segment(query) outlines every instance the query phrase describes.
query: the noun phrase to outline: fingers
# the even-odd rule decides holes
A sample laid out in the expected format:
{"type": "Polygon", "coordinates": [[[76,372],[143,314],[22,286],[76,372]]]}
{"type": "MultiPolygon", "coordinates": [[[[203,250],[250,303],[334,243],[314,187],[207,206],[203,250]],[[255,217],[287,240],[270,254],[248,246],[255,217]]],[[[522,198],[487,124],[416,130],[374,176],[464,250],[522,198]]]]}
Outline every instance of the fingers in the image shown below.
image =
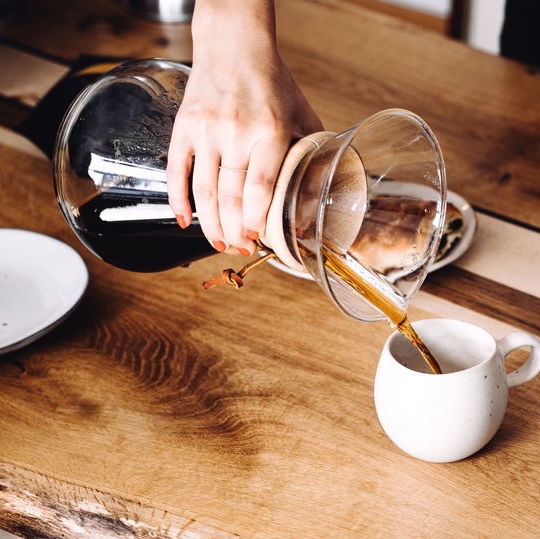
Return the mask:
{"type": "Polygon", "coordinates": [[[258,239],[265,227],[268,210],[272,199],[274,187],[282,162],[289,146],[289,141],[283,138],[275,137],[267,139],[261,139],[253,146],[250,157],[249,166],[243,192],[243,221],[247,236],[252,239],[258,239]]]}
{"type": "Polygon", "coordinates": [[[259,138],[255,143],[235,137],[235,143],[232,147],[229,139],[226,143],[205,136],[204,144],[191,140],[179,130],[172,133],[167,171],[169,203],[175,213],[179,226],[184,229],[192,223],[192,209],[189,202],[190,176],[192,171],[192,188],[198,220],[205,236],[218,252],[240,253],[248,257],[256,251],[256,241],[264,230],[275,183],[284,157],[288,150],[289,140],[276,135],[259,138]]]}
{"type": "Polygon", "coordinates": [[[222,164],[219,171],[218,182],[218,202],[219,218],[225,239],[227,244],[235,247],[243,256],[248,256],[254,252],[255,248],[255,244],[246,236],[246,232],[243,221],[243,206],[246,202],[243,197],[244,185],[248,167],[248,163],[247,159],[241,160],[222,155],[222,164]],[[235,166],[227,166],[226,163],[231,163],[235,166]]]}
{"type": "Polygon", "coordinates": [[[168,180],[169,202],[176,214],[179,225],[185,229],[191,222],[192,214],[188,199],[189,175],[193,167],[192,187],[197,214],[203,233],[217,251],[239,252],[245,256],[253,254],[256,248],[255,242],[264,231],[268,210],[272,199],[274,186],[284,157],[288,149],[288,143],[284,140],[273,138],[257,141],[250,151],[246,149],[246,157],[240,158],[236,152],[221,156],[215,151],[200,152],[177,148],[170,159],[167,170],[168,180]],[[192,153],[197,153],[194,161],[192,153]]]}
{"type": "Polygon", "coordinates": [[[193,180],[193,192],[197,214],[202,229],[205,236],[217,251],[222,252],[226,250],[228,246],[224,236],[220,220],[218,208],[218,179],[220,158],[218,154],[214,152],[209,151],[197,153],[194,163],[193,180]]]}
{"type": "Polygon", "coordinates": [[[185,228],[191,224],[192,218],[192,210],[190,205],[188,196],[189,192],[189,179],[192,168],[193,158],[193,150],[190,143],[181,136],[173,131],[173,134],[169,148],[167,167],[167,187],[169,200],[169,204],[174,212],[178,223],[181,228],[185,228]]]}

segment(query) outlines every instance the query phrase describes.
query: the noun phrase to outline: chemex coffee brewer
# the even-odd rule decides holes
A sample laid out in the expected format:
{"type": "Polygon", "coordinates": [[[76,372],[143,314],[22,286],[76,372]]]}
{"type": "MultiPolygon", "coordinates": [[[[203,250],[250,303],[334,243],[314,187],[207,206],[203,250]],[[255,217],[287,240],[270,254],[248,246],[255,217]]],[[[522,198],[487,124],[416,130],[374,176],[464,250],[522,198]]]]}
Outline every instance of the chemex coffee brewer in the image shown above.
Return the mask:
{"type": "MultiPolygon", "coordinates": [[[[272,256],[292,269],[309,272],[341,310],[357,320],[367,321],[388,318],[397,325],[406,318],[406,306],[423,281],[435,255],[443,228],[446,204],[445,168],[439,145],[426,123],[413,113],[399,109],[382,110],[341,133],[317,132],[294,143],[283,162],[267,218],[266,229],[260,240],[261,256],[272,256]]],[[[150,59],[128,62],[106,74],[79,94],[65,115],[57,137],[54,159],[55,188],[62,212],[80,240],[95,254],[110,264],[132,271],[159,271],[181,266],[217,253],[203,235],[195,210],[191,226],[181,230],[168,203],[166,176],[167,152],[176,112],[181,104],[190,68],[168,60],[150,59]]]]}

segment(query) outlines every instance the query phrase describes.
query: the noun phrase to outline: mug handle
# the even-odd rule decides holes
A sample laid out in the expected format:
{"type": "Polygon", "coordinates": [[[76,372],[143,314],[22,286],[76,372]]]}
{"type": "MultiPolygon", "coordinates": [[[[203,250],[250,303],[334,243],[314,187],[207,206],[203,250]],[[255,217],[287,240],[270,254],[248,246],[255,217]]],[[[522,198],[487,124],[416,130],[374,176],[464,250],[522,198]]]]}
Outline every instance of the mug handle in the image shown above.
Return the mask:
{"type": "Polygon", "coordinates": [[[499,348],[504,359],[512,350],[529,345],[530,349],[530,355],[526,362],[521,367],[507,374],[509,387],[516,386],[527,382],[531,380],[540,373],[540,340],[527,332],[517,331],[506,336],[499,341],[499,348]]]}

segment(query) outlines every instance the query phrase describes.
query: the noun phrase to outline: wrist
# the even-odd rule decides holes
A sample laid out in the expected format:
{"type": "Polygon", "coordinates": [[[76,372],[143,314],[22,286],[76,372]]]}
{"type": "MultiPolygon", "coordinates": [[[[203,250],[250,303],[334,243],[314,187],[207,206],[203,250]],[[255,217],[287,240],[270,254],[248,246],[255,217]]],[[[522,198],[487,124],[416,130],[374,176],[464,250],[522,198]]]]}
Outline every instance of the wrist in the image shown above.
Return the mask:
{"type": "Polygon", "coordinates": [[[244,54],[250,55],[269,54],[277,53],[274,5],[273,0],[197,0],[192,22],[192,29],[194,62],[199,58],[203,59],[209,55],[224,54],[229,53],[237,57],[244,54]]]}

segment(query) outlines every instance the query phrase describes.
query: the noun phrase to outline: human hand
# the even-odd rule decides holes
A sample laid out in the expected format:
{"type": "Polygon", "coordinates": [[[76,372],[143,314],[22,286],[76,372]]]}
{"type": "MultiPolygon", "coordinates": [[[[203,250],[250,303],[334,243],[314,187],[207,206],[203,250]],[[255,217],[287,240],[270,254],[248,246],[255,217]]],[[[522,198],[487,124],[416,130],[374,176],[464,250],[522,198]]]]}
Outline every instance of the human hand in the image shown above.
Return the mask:
{"type": "MultiPolygon", "coordinates": [[[[225,16],[202,17],[197,3],[193,26],[194,44],[194,62],[183,100],[176,118],[171,139],[167,171],[170,204],[181,227],[188,227],[192,219],[192,209],[188,200],[189,176],[193,173],[192,186],[198,219],[205,235],[217,251],[238,252],[247,256],[255,252],[255,241],[263,231],[278,172],[292,140],[323,129],[321,123],[278,54],[273,33],[273,13],[259,12],[255,21],[246,21],[246,13],[239,17],[239,8],[225,16]],[[266,31],[260,32],[261,20],[266,31]]],[[[224,0],[221,9],[228,3],[224,0]]]]}

